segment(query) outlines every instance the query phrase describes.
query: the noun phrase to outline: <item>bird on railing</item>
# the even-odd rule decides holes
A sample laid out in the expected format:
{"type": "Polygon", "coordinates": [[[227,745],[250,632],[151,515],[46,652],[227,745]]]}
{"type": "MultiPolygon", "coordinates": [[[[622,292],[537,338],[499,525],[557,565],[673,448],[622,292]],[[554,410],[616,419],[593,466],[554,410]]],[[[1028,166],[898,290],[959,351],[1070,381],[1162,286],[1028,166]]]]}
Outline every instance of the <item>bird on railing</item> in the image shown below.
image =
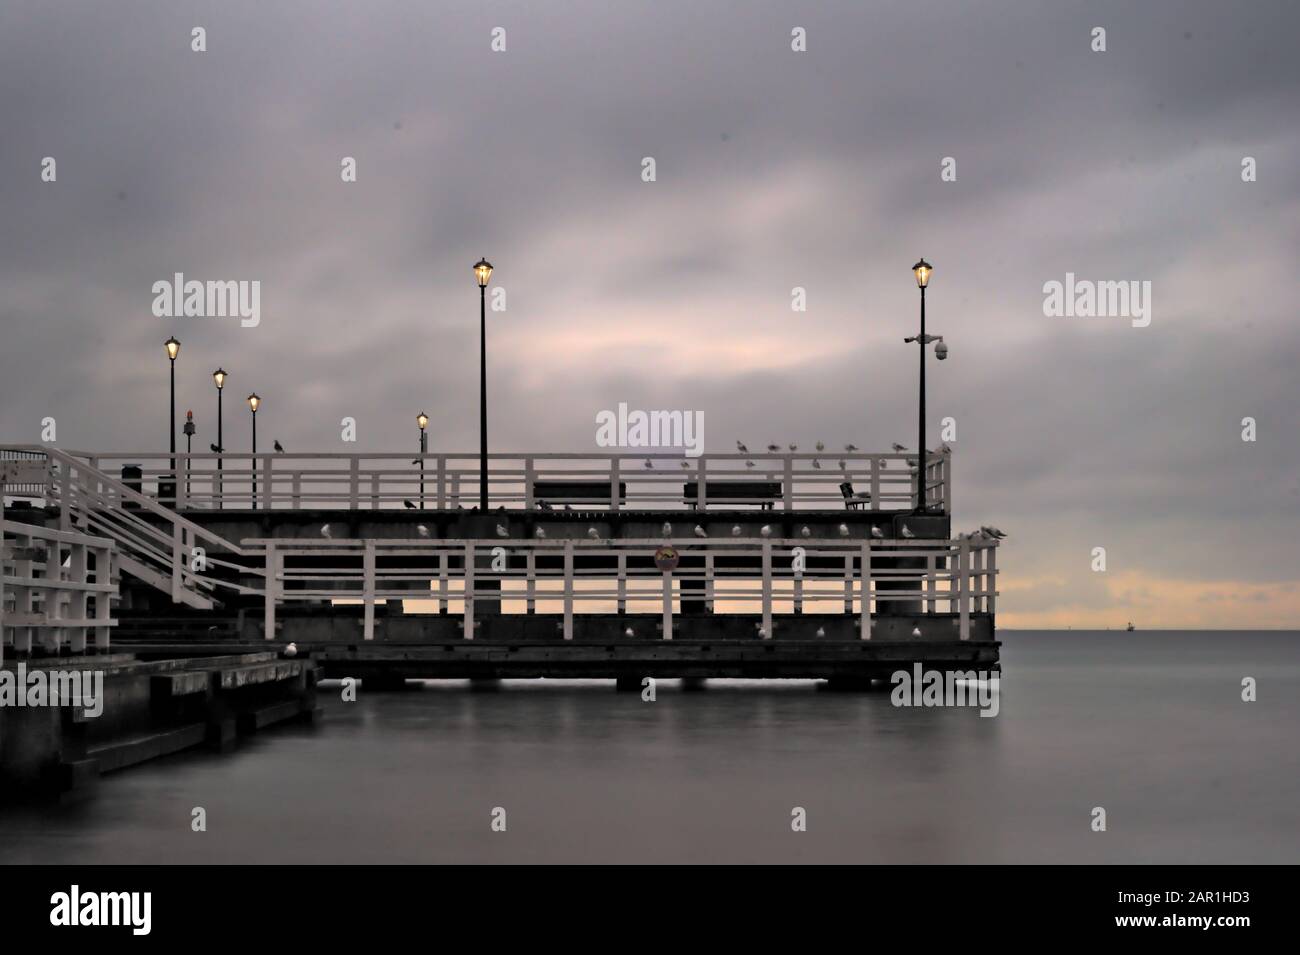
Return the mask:
{"type": "Polygon", "coordinates": [[[495,531],[498,537],[504,538],[509,536],[509,531],[505,527],[498,523],[495,527],[495,531]]]}
{"type": "Polygon", "coordinates": [[[945,441],[939,446],[938,451],[941,453],[951,453],[953,449],[945,441]]]}
{"type": "Polygon", "coordinates": [[[644,467],[647,469],[653,469],[653,463],[651,459],[647,458],[644,462],[644,467]]]}
{"type": "Polygon", "coordinates": [[[771,536],[772,532],[770,525],[763,525],[760,529],[760,535],[764,538],[768,538],[771,536]]]}
{"type": "Polygon", "coordinates": [[[680,463],[680,467],[683,469],[690,469],[690,462],[684,458],[680,463]]]}
{"type": "Polygon", "coordinates": [[[825,631],[824,627],[819,627],[815,634],[819,638],[825,637],[825,631]]]}
{"type": "Polygon", "coordinates": [[[847,525],[843,523],[841,523],[838,528],[839,533],[841,537],[849,537],[850,531],[847,525]]]}
{"type": "Polygon", "coordinates": [[[815,447],[818,452],[823,452],[825,449],[825,445],[823,441],[819,440],[815,443],[815,447]]]}
{"type": "Polygon", "coordinates": [[[670,522],[665,521],[662,526],[661,530],[664,537],[670,537],[672,534],[672,526],[670,522]]]}
{"type": "Polygon", "coordinates": [[[427,538],[430,536],[430,532],[427,526],[419,523],[416,527],[418,535],[422,538],[427,538]]]}
{"type": "Polygon", "coordinates": [[[538,539],[545,539],[547,535],[546,534],[545,529],[540,526],[535,529],[535,537],[538,539]]]}
{"type": "Polygon", "coordinates": [[[857,446],[851,443],[849,443],[844,446],[844,450],[850,453],[855,452],[859,450],[857,446]]]}
{"type": "Polygon", "coordinates": [[[915,539],[915,535],[908,527],[905,523],[902,525],[901,534],[902,538],[907,539],[915,539]]]}
{"type": "Polygon", "coordinates": [[[910,634],[914,637],[921,637],[922,634],[919,626],[915,626],[910,634]]]}
{"type": "Polygon", "coordinates": [[[800,533],[802,537],[807,538],[811,537],[811,529],[806,525],[801,528],[800,533]]]}
{"type": "Polygon", "coordinates": [[[413,502],[408,499],[404,499],[403,502],[405,509],[417,509],[417,506],[413,502]]]}
{"type": "Polygon", "coordinates": [[[987,526],[981,526],[981,530],[990,538],[999,540],[1005,538],[1007,535],[995,527],[987,526]]]}
{"type": "Polygon", "coordinates": [[[630,638],[634,637],[635,633],[632,627],[627,627],[624,632],[625,637],[630,638]]]}
{"type": "Polygon", "coordinates": [[[819,459],[814,459],[812,463],[812,467],[816,469],[821,469],[822,466],[819,459]]]}
{"type": "Polygon", "coordinates": [[[693,529],[694,535],[698,538],[703,538],[707,537],[707,532],[702,526],[697,524],[693,529]]]}
{"type": "Polygon", "coordinates": [[[587,538],[594,540],[601,540],[600,535],[598,531],[595,527],[589,527],[587,531],[587,538]]]}
{"type": "Polygon", "coordinates": [[[901,453],[907,450],[906,447],[894,441],[891,446],[896,453],[901,453]]]}
{"type": "Polygon", "coordinates": [[[279,453],[283,453],[286,451],[278,440],[278,439],[273,442],[273,447],[275,452],[279,453]]]}
{"type": "Polygon", "coordinates": [[[872,525],[870,531],[872,539],[884,539],[884,535],[878,525],[872,525]]]}
{"type": "Polygon", "coordinates": [[[737,440],[736,443],[737,450],[741,453],[748,454],[748,449],[741,441],[737,440]]]}
{"type": "Polygon", "coordinates": [[[769,443],[766,448],[769,453],[778,453],[780,450],[779,446],[773,443],[769,443]]]}
{"type": "Polygon", "coordinates": [[[746,467],[751,469],[757,466],[753,460],[746,460],[746,467]]]}
{"type": "Polygon", "coordinates": [[[321,536],[328,539],[332,539],[332,532],[329,522],[321,526],[320,532],[321,536]]]}
{"type": "Polygon", "coordinates": [[[738,525],[734,525],[731,530],[732,537],[738,537],[741,535],[742,531],[741,527],[738,525]]]}
{"type": "Polygon", "coordinates": [[[847,463],[844,459],[840,459],[837,463],[840,470],[844,471],[847,470],[847,463]]]}
{"type": "Polygon", "coordinates": [[[539,510],[550,511],[554,509],[549,503],[544,500],[539,500],[537,503],[539,510]]]}
{"type": "Polygon", "coordinates": [[[788,446],[789,451],[792,453],[798,450],[797,444],[791,442],[788,446]]]}
{"type": "Polygon", "coordinates": [[[210,449],[212,453],[223,453],[223,449],[218,447],[215,443],[210,444],[210,449]]]}

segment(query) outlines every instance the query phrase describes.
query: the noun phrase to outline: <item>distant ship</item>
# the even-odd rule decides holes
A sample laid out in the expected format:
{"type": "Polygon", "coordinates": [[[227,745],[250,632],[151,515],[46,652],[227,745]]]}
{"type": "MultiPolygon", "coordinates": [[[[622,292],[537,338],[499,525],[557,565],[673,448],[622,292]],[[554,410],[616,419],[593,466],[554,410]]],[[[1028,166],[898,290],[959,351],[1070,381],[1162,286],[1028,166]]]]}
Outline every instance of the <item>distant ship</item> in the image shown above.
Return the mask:
{"type": "Polygon", "coordinates": [[[1130,621],[1127,625],[1126,630],[1131,632],[1135,630],[1135,625],[1130,621]]]}

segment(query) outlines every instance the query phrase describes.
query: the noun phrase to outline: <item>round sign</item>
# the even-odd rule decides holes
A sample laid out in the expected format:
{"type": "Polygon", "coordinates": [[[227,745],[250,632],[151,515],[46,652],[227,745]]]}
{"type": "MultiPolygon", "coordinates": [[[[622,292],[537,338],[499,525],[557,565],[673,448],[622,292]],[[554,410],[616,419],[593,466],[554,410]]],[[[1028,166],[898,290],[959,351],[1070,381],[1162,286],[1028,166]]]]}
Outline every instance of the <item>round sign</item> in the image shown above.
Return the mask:
{"type": "Polygon", "coordinates": [[[675,569],[678,565],[680,557],[678,552],[672,545],[662,545],[655,551],[654,560],[657,567],[662,571],[669,572],[675,569]]]}

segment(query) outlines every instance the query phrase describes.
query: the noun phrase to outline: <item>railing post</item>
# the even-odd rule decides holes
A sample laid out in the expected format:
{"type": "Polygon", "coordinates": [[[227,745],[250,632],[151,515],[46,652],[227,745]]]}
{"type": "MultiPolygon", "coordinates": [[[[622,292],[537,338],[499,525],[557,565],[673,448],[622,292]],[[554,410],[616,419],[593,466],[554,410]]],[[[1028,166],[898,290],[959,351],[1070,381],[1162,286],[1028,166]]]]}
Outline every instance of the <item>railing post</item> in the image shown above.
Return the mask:
{"type": "Polygon", "coordinates": [[[566,540],[564,544],[563,569],[563,640],[573,640],[574,565],[574,545],[572,540],[566,540]]]}
{"type": "Polygon", "coordinates": [[[861,546],[861,586],[860,621],[859,625],[860,639],[867,640],[871,639],[872,619],[871,609],[872,573],[871,541],[864,541],[861,546]]]}
{"type": "Polygon", "coordinates": [[[439,614],[445,614],[449,613],[448,599],[449,595],[449,570],[450,554],[444,550],[439,555],[439,614]]]}
{"type": "Polygon", "coordinates": [[[761,559],[762,573],[762,627],[764,639],[769,639],[773,638],[772,608],[773,600],[772,545],[770,540],[765,539],[762,543],[762,555],[761,559]]]}
{"type": "Polygon", "coordinates": [[[878,510],[882,510],[880,470],[881,459],[873,455],[869,460],[870,488],[871,500],[873,509],[878,510]]]}
{"type": "Polygon", "coordinates": [[[474,637],[475,615],[474,611],[475,577],[475,546],[473,542],[465,542],[463,558],[464,605],[463,620],[464,638],[471,641],[474,637]]]}
{"type": "Polygon", "coordinates": [[[263,476],[259,486],[262,509],[270,509],[274,507],[274,502],[272,468],[273,454],[263,454],[262,459],[262,468],[263,476]]]}
{"type": "Polygon", "coordinates": [[[114,552],[111,546],[95,549],[96,583],[105,587],[95,593],[95,614],[96,626],[94,636],[94,643],[97,650],[106,651],[110,644],[111,601],[112,597],[111,587],[114,575],[114,552]]]}
{"type": "Polygon", "coordinates": [[[174,521],[172,528],[172,555],[171,578],[171,598],[174,603],[180,602],[182,588],[183,534],[183,528],[179,521],[174,521]]]}
{"type": "Polygon", "coordinates": [[[302,471],[294,471],[292,474],[292,502],[294,510],[300,508],[301,504],[301,491],[302,471]]]}
{"type": "Polygon", "coordinates": [[[436,460],[436,505],[437,509],[442,510],[446,508],[446,459],[444,455],[439,455],[436,460]]]}
{"type": "Polygon", "coordinates": [[[959,543],[958,591],[959,635],[960,639],[964,641],[969,639],[970,635],[969,603],[970,583],[969,579],[970,569],[970,541],[962,538],[959,543]]]}
{"type": "Polygon", "coordinates": [[[535,496],[534,487],[536,478],[535,461],[531,456],[525,459],[525,474],[524,505],[525,509],[530,510],[535,508],[535,496]]]}
{"type": "Polygon", "coordinates": [[[357,509],[359,505],[359,458],[355,455],[350,456],[349,473],[349,509],[357,509]]]}
{"type": "Polygon", "coordinates": [[[852,553],[845,554],[844,565],[844,610],[845,614],[852,614],[853,583],[853,557],[852,553]]]}
{"type": "Polygon", "coordinates": [[[374,639],[375,607],[375,541],[366,539],[364,546],[363,563],[363,593],[364,607],[363,640],[370,641],[374,639]]]}
{"type": "Polygon", "coordinates": [[[705,557],[705,594],[706,606],[709,613],[714,613],[715,569],[715,559],[713,553],[708,553],[705,557]]]}
{"type": "MultiPolygon", "coordinates": [[[[4,660],[6,622],[5,601],[5,550],[6,524],[4,519],[3,504],[2,498],[0,498],[0,666],[4,660]]],[[[15,611],[19,610],[16,604],[15,611]]]]}
{"type": "Polygon", "coordinates": [[[530,546],[525,554],[525,570],[526,578],[525,582],[526,614],[535,614],[536,588],[536,556],[535,549],[530,546]]]}
{"type": "Polygon", "coordinates": [[[995,612],[995,603],[997,592],[997,577],[996,564],[997,542],[992,542],[986,547],[985,582],[985,588],[987,592],[985,609],[992,616],[995,612]]]}
{"type": "Polygon", "coordinates": [[[71,545],[69,576],[73,582],[84,586],[70,595],[70,615],[78,624],[69,635],[69,651],[74,654],[84,653],[86,646],[87,622],[89,590],[85,587],[89,582],[86,544],[78,543],[71,545]]]}
{"type": "Polygon", "coordinates": [[[792,511],[794,507],[793,453],[785,453],[784,458],[783,497],[783,510],[792,511]]]}
{"type": "Polygon", "coordinates": [[[610,508],[613,513],[619,511],[620,505],[620,468],[621,462],[618,455],[611,455],[610,462],[610,508]]]}
{"type": "Polygon", "coordinates": [[[696,477],[697,485],[697,506],[699,510],[703,511],[707,510],[707,456],[702,454],[697,459],[696,477]]]}
{"type": "Polygon", "coordinates": [[[381,477],[380,473],[376,472],[371,475],[371,508],[375,510],[379,509],[380,505],[380,485],[381,477]]]}
{"type": "Polygon", "coordinates": [[[662,620],[663,640],[672,640],[673,624],[672,601],[673,592],[672,579],[672,572],[665,569],[662,573],[663,583],[662,606],[662,620]]]}
{"type": "Polygon", "coordinates": [[[925,591],[927,595],[925,605],[927,614],[935,614],[936,572],[936,558],[933,554],[926,557],[926,582],[925,591]]]}
{"type": "Polygon", "coordinates": [[[617,558],[617,612],[621,615],[626,613],[627,585],[627,559],[625,553],[618,553],[617,558]]]}
{"type": "Polygon", "coordinates": [[[264,617],[264,640],[274,640],[276,631],[276,603],[278,591],[279,563],[279,558],[274,541],[268,541],[266,545],[265,558],[264,617]]]}

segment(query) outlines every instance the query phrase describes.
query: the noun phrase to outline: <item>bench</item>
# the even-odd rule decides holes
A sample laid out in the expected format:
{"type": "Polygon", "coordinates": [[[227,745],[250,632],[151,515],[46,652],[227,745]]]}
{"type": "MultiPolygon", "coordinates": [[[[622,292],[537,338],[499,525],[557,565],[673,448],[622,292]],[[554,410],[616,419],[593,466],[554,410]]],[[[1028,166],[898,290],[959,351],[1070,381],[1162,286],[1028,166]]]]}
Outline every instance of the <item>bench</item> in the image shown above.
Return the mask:
{"type": "Polygon", "coordinates": [[[871,496],[870,492],[855,492],[851,482],[845,481],[840,484],[839,487],[844,499],[846,509],[860,509],[865,505],[871,503],[871,496]]]}
{"type": "MultiPolygon", "coordinates": [[[[783,497],[782,483],[778,481],[754,480],[726,480],[716,481],[710,480],[705,483],[706,503],[758,503],[763,510],[773,509],[774,501],[783,497]]],[[[698,481],[684,483],[683,490],[683,499],[698,509],[698,481]]]]}
{"type": "MultiPolygon", "coordinates": [[[[534,480],[533,485],[533,497],[540,508],[552,502],[611,505],[611,482],[607,480],[534,480]]],[[[626,482],[619,482],[619,505],[626,504],[626,482]]]]}

